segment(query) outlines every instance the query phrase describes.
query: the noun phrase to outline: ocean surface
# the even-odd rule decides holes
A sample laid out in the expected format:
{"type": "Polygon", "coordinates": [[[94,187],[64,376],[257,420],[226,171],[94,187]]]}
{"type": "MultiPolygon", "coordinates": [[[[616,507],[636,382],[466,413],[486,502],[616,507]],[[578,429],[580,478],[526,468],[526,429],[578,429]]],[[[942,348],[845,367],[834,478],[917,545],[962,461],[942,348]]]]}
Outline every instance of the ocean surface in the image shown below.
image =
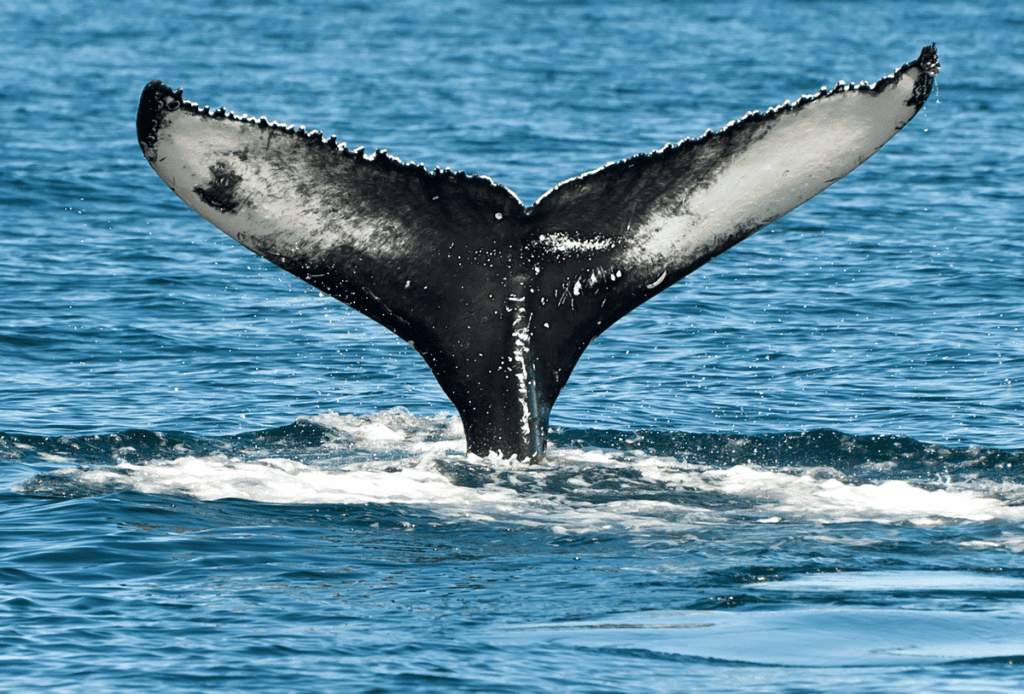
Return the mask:
{"type": "Polygon", "coordinates": [[[0,7],[0,692],[928,692],[1019,692],[1024,686],[1024,133],[1024,5],[1001,2],[500,2],[44,1],[0,7]],[[928,107],[870,161],[815,199],[718,258],[623,319],[590,346],[554,408],[550,452],[542,465],[467,456],[460,421],[419,356],[393,334],[243,249],[188,209],[152,172],[135,142],[135,110],[144,84],[159,78],[195,102],[308,127],[402,159],[490,176],[529,203],[561,180],[838,83],[879,80],[935,42],[942,66],[928,107]]]}

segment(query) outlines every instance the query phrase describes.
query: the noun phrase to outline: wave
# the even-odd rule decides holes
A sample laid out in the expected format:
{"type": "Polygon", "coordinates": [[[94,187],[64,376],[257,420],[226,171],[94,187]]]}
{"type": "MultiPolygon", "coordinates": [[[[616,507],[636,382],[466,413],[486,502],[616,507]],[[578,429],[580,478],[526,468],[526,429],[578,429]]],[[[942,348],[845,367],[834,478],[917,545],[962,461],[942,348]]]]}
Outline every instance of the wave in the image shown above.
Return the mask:
{"type": "Polygon", "coordinates": [[[138,430],[105,435],[64,438],[0,434],[0,457],[6,460],[4,479],[15,493],[53,497],[81,497],[133,492],[204,500],[239,499],[267,504],[314,505],[405,504],[446,519],[524,524],[567,534],[616,529],[632,532],[688,532],[701,525],[719,522],[909,523],[919,525],[993,521],[1024,522],[1024,451],[974,448],[956,449],[893,436],[851,436],[828,430],[755,436],[648,431],[554,430],[546,462],[536,466],[499,458],[467,456],[460,421],[450,416],[421,417],[399,408],[365,416],[330,414],[300,419],[290,426],[224,437],[138,430]]]}

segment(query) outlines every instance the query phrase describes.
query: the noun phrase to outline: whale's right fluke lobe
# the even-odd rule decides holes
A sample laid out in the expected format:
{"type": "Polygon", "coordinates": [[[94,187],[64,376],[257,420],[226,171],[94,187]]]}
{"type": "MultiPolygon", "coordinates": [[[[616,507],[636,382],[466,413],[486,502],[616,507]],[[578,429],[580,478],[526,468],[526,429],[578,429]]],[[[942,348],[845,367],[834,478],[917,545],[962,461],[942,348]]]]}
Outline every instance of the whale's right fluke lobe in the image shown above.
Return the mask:
{"type": "Polygon", "coordinates": [[[925,103],[939,67],[934,47],[925,47],[918,59],[873,85],[857,87],[842,85],[762,113],[753,113],[719,131],[616,163],[563,182],[544,195],[529,211],[531,220],[546,238],[540,245],[562,260],[563,286],[573,286],[579,278],[582,297],[573,300],[573,312],[592,312],[593,320],[576,321],[590,332],[587,341],[629,311],[716,256],[830,186],[866,160],[903,127],[925,103]],[[561,248],[590,248],[589,254],[561,252],[561,248]]]}
{"type": "Polygon", "coordinates": [[[406,339],[422,354],[463,418],[470,452],[534,459],[543,451],[550,409],[587,344],[622,316],[712,258],[825,189],[867,159],[910,120],[927,100],[939,64],[933,47],[926,47],[918,59],[873,85],[840,86],[761,113],[751,114],[719,131],[619,162],[561,183],[526,210],[513,193],[485,178],[407,165],[381,152],[369,157],[275,123],[202,110],[158,82],[143,92],[137,123],[141,148],[158,174],[190,206],[245,246],[366,314],[406,339]]]}

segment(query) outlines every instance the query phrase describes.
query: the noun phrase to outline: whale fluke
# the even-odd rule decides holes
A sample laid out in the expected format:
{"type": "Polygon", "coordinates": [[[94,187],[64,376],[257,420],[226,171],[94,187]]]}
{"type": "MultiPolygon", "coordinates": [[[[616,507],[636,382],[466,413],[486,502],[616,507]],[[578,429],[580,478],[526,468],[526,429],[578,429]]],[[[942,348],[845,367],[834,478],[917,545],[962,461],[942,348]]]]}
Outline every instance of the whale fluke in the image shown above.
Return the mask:
{"type": "Polygon", "coordinates": [[[138,139],[144,154],[163,181],[189,206],[241,244],[390,329],[420,352],[463,419],[469,452],[535,460],[543,453],[550,411],[587,344],[621,317],[717,255],[814,196],[859,166],[910,121],[927,100],[939,65],[933,45],[915,59],[872,85],[841,85],[762,112],[753,112],[719,130],[599,168],[558,184],[527,209],[513,192],[483,177],[402,163],[382,149],[370,154],[341,145],[319,133],[200,107],[158,81],[143,90],[137,118],[138,139]]]}

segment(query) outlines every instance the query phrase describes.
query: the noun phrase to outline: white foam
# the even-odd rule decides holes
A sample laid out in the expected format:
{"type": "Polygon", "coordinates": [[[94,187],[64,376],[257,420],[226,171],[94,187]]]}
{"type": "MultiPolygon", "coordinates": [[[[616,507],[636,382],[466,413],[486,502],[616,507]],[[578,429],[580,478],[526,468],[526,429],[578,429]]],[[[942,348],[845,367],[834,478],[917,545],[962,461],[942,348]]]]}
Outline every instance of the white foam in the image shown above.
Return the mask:
{"type": "Polygon", "coordinates": [[[84,481],[108,482],[111,474],[121,474],[130,479],[133,489],[143,493],[184,495],[203,500],[238,498],[267,503],[290,504],[357,504],[374,503],[431,504],[466,514],[479,509],[484,501],[492,508],[497,504],[514,504],[518,496],[514,490],[491,489],[483,491],[455,485],[434,468],[416,465],[397,469],[373,469],[362,466],[351,469],[329,469],[310,466],[294,460],[273,458],[245,461],[222,455],[200,457],[187,456],[167,461],[155,461],[141,465],[119,463],[113,471],[101,470],[81,471],[84,481]]]}
{"type": "Polygon", "coordinates": [[[332,412],[311,417],[309,421],[332,430],[347,439],[369,445],[377,445],[400,442],[414,449],[429,437],[442,445],[437,448],[448,448],[465,450],[464,435],[461,422],[457,417],[446,416],[426,417],[416,417],[403,408],[395,408],[369,416],[342,415],[332,412]]]}
{"type": "MultiPolygon", "coordinates": [[[[948,483],[933,488],[896,479],[872,485],[823,476],[817,470],[765,469],[749,465],[716,468],[668,456],[653,456],[640,451],[551,447],[543,465],[531,465],[493,455],[483,458],[466,455],[461,423],[453,416],[417,417],[400,408],[362,417],[331,413],[310,419],[328,430],[328,441],[294,455],[246,450],[199,456],[180,447],[168,451],[169,457],[142,461],[121,459],[111,466],[71,467],[41,475],[14,488],[45,493],[47,475],[59,475],[62,485],[80,483],[84,488],[131,489],[146,494],[182,495],[206,501],[231,498],[274,504],[399,504],[416,506],[443,518],[473,519],[549,528],[552,532],[574,534],[616,531],[643,535],[669,533],[684,539],[708,523],[760,523],[769,526],[799,521],[826,524],[856,522],[934,524],[971,521],[1024,521],[1024,507],[1006,503],[1003,486],[985,487],[977,482],[948,483]],[[477,486],[466,486],[463,479],[474,479],[477,486]]],[[[987,540],[1014,551],[1024,551],[1024,540],[1010,529],[1004,536],[987,540]]]]}
{"type": "Polygon", "coordinates": [[[53,454],[42,452],[38,452],[37,455],[42,459],[49,462],[65,463],[72,462],[69,458],[63,455],[53,454]]]}
{"type": "Polygon", "coordinates": [[[998,499],[983,496],[976,491],[964,488],[927,489],[901,480],[891,480],[878,484],[847,483],[833,478],[821,479],[809,474],[796,474],[759,469],[743,465],[722,469],[699,470],[694,468],[673,470],[660,465],[648,465],[643,468],[644,477],[665,482],[671,486],[700,489],[756,499],[762,502],[758,511],[773,516],[764,522],[776,522],[780,519],[804,519],[827,523],[870,521],[883,523],[906,522],[928,525],[954,520],[985,521],[996,519],[1024,521],[1024,507],[1010,506],[998,499]]]}

